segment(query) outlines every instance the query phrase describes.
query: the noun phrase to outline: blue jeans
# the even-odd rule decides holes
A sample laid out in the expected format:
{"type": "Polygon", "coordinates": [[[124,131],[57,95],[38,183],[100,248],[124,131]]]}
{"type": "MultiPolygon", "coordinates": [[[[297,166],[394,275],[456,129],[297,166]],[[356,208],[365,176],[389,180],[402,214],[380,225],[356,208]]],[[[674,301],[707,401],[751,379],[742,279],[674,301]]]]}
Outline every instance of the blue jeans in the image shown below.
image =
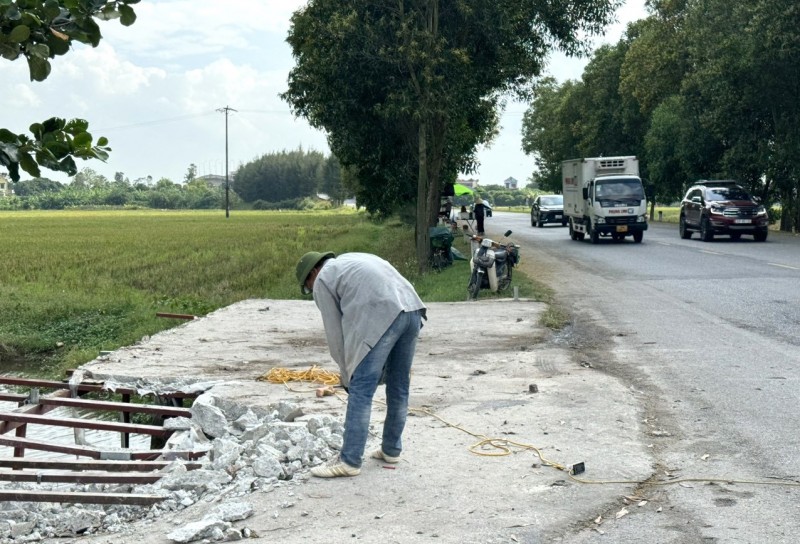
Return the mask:
{"type": "Polygon", "coordinates": [[[359,364],[350,379],[342,449],[340,457],[346,464],[355,467],[361,466],[369,430],[372,400],[381,379],[385,372],[387,410],[383,428],[382,443],[383,452],[390,456],[399,456],[402,449],[401,438],[407,418],[410,377],[410,372],[421,325],[421,315],[418,311],[400,313],[393,323],[359,364]]]}

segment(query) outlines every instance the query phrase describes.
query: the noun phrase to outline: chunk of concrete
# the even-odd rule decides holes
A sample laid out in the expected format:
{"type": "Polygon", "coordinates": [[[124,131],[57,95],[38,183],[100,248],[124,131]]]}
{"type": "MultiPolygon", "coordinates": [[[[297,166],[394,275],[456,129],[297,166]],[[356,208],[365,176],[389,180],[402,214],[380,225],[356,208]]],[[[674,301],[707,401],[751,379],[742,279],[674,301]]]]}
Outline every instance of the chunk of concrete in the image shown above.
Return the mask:
{"type": "Polygon", "coordinates": [[[255,474],[260,477],[270,479],[270,478],[279,479],[285,475],[284,469],[280,462],[274,457],[270,455],[263,456],[259,456],[253,461],[252,466],[255,474]]]}
{"type": "Polygon", "coordinates": [[[225,470],[230,467],[236,465],[244,449],[244,447],[236,441],[225,438],[221,438],[213,441],[209,456],[211,463],[210,467],[217,470],[225,470]]]}
{"type": "Polygon", "coordinates": [[[193,404],[191,410],[193,422],[200,426],[200,427],[207,436],[218,438],[224,436],[227,432],[228,423],[224,412],[215,405],[214,397],[208,393],[204,393],[197,398],[193,404]]]}
{"type": "Polygon", "coordinates": [[[190,523],[169,533],[166,537],[175,542],[182,543],[186,543],[206,539],[210,541],[218,541],[223,539],[226,531],[231,528],[231,524],[220,519],[206,518],[199,521],[190,523]]]}
{"type": "Polygon", "coordinates": [[[246,519],[254,514],[254,509],[251,504],[244,502],[228,502],[222,504],[217,507],[206,517],[223,519],[223,521],[232,522],[246,519]]]}

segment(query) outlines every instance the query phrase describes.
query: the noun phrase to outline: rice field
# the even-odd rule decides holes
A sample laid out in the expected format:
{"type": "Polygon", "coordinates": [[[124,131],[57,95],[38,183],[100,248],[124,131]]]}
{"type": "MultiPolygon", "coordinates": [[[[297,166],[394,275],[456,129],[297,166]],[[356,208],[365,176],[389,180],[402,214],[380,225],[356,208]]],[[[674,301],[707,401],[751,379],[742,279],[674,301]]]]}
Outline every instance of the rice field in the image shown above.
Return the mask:
{"type": "Polygon", "coordinates": [[[294,213],[236,212],[226,219],[222,211],[149,211],[95,211],[9,212],[0,214],[0,316],[0,358],[12,359],[15,355],[38,353],[55,360],[65,360],[75,364],[94,358],[98,351],[125,345],[179,322],[156,317],[156,312],[202,315],[220,307],[248,298],[300,298],[294,277],[294,265],[304,252],[313,249],[380,251],[387,228],[375,225],[357,213],[294,213]]]}
{"type": "MultiPolygon", "coordinates": [[[[156,312],[200,315],[247,298],[302,299],[295,277],[295,266],[301,255],[310,250],[371,252],[386,258],[414,284],[424,301],[458,301],[466,299],[467,265],[463,260],[439,273],[418,275],[413,242],[413,228],[396,221],[373,223],[365,214],[352,211],[296,212],[233,211],[228,219],[222,211],[182,211],[130,210],[122,211],[38,211],[0,212],[0,373],[17,364],[25,374],[63,376],[63,369],[94,359],[100,351],[116,349],[184,321],[156,317],[156,312]]],[[[521,296],[538,296],[532,286],[520,275],[521,296]]]]}

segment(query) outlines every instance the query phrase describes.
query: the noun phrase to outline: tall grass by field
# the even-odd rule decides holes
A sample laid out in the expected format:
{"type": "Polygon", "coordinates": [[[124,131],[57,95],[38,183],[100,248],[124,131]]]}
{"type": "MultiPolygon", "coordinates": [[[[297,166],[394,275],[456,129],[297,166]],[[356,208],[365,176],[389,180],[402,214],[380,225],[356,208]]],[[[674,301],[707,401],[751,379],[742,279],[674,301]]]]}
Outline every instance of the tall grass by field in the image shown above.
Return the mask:
{"type": "MultiPolygon", "coordinates": [[[[418,274],[411,228],[398,222],[373,223],[364,214],[351,211],[311,212],[233,212],[227,220],[222,211],[96,211],[0,212],[0,361],[18,358],[37,361],[37,368],[25,368],[27,374],[59,376],[65,368],[93,360],[101,350],[112,350],[183,322],[155,316],[157,312],[201,315],[247,298],[302,299],[295,277],[295,265],[303,253],[310,250],[329,250],[338,253],[354,251],[374,253],[387,259],[413,283],[425,302],[465,300],[469,264],[461,260],[440,273],[418,274]]],[[[518,274],[514,281],[523,297],[545,299],[548,292],[518,274]]],[[[467,254],[467,244],[457,239],[455,246],[467,254]]]]}
{"type": "MultiPolygon", "coordinates": [[[[656,205],[654,211],[654,220],[670,223],[678,223],[680,208],[675,206],[664,206],[656,205]]],[[[648,209],[648,215],[649,213],[649,207],[648,209]]]]}

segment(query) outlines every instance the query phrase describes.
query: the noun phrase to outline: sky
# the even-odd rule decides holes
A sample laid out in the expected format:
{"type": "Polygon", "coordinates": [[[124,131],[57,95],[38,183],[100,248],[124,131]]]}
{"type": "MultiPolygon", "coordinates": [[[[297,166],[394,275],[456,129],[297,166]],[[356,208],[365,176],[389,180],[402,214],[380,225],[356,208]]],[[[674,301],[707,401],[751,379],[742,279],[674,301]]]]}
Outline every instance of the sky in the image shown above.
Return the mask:
{"type": "MultiPolygon", "coordinates": [[[[228,171],[266,154],[303,149],[330,154],[324,133],[309,126],[304,119],[294,117],[288,105],[277,96],[286,90],[288,73],[295,63],[286,40],[292,13],[307,2],[303,0],[146,0],[134,5],[138,21],[128,28],[115,21],[100,22],[103,39],[97,48],[77,44],[71,53],[53,60],[51,76],[43,82],[30,82],[26,62],[0,60],[0,126],[27,135],[29,124],[53,117],[88,119],[92,135],[108,137],[112,151],[108,162],[78,160],[78,170],[88,167],[112,180],[118,171],[133,181],[151,176],[154,182],[164,177],[182,183],[191,164],[197,167],[197,175],[225,175],[227,143],[228,171]]],[[[521,150],[521,123],[527,104],[510,102],[501,118],[501,131],[491,146],[479,150],[480,169],[466,177],[477,178],[482,185],[497,184],[512,176],[523,186],[535,168],[534,160],[521,150]]],[[[610,26],[604,36],[595,38],[594,44],[616,43],[629,22],[645,17],[644,0],[627,0],[617,14],[617,23],[610,26]]],[[[550,59],[547,73],[558,80],[579,79],[587,61],[557,55],[550,59]]],[[[63,174],[43,169],[42,176],[64,182],[70,180],[63,174]]]]}

